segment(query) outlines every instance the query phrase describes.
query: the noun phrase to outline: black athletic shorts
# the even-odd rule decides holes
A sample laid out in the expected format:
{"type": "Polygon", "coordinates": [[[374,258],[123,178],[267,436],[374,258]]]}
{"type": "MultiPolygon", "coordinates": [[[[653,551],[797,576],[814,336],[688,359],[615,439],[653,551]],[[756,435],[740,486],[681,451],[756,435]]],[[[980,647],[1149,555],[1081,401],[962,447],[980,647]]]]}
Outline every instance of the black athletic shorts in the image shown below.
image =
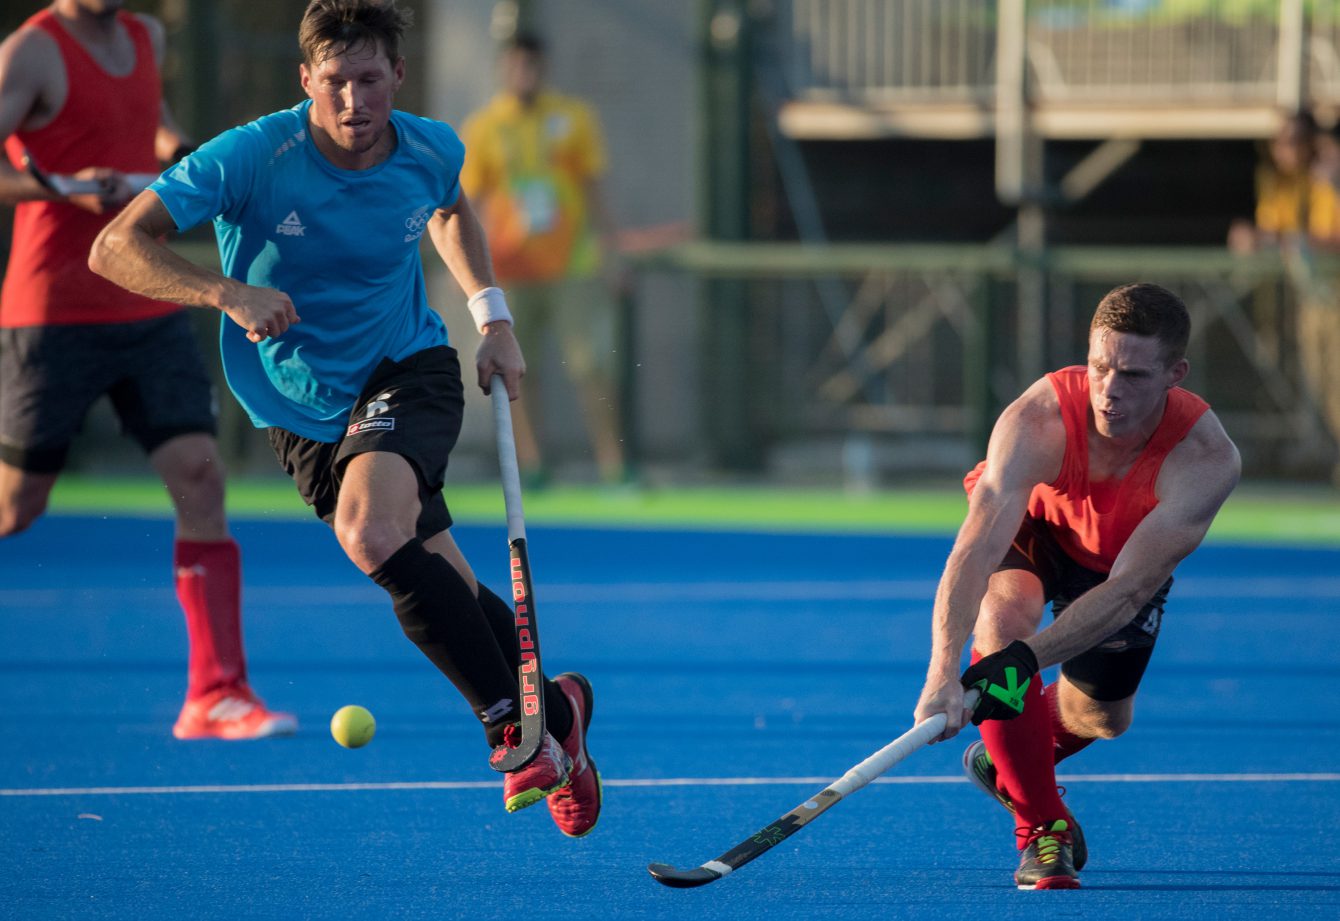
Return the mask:
{"type": "MultiPolygon", "coordinates": [[[[1150,659],[1159,633],[1165,604],[1173,582],[1171,576],[1155,593],[1131,621],[1093,648],[1064,662],[1061,669],[1066,678],[1093,699],[1101,701],[1124,700],[1135,693],[1150,659]]],[[[1082,567],[1066,554],[1043,521],[1027,515],[1014,541],[997,571],[1024,570],[1036,574],[1042,583],[1045,599],[1051,602],[1053,617],[1060,617],[1068,606],[1083,594],[1107,579],[1107,574],[1082,567]]]]}
{"type": "Polygon", "coordinates": [[[187,313],[182,310],[167,316],[128,323],[60,325],[0,329],[0,460],[31,473],[57,473],[64,467],[69,447],[95,400],[109,394],[123,431],[150,453],[174,436],[216,432],[216,406],[212,387],[187,313]]]}
{"type": "Polygon", "coordinates": [[[269,441],[283,469],[292,477],[302,497],[323,521],[333,526],[342,473],[351,458],[362,453],[389,452],[406,458],[418,477],[421,508],[415,535],[424,541],[453,525],[442,491],[449,453],[456,444],[462,425],[464,401],[459,363],[455,349],[439,345],[413,354],[400,362],[384,359],[368,379],[348,419],[345,434],[335,443],[316,442],[281,428],[268,428],[269,441]]]}

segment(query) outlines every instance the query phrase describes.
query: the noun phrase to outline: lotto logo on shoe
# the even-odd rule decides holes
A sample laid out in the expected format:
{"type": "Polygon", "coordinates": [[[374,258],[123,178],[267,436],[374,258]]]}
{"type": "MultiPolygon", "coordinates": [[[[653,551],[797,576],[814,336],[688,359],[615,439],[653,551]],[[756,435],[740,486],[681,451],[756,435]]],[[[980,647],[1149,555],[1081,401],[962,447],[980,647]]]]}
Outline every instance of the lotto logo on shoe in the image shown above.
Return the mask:
{"type": "Polygon", "coordinates": [[[367,431],[384,430],[393,430],[395,427],[395,418],[379,418],[368,419],[352,424],[347,429],[346,436],[353,436],[367,431]]]}
{"type": "Polygon", "coordinates": [[[305,233],[305,227],[295,211],[291,211],[287,217],[279,224],[276,227],[276,233],[287,236],[303,236],[305,233]]]}

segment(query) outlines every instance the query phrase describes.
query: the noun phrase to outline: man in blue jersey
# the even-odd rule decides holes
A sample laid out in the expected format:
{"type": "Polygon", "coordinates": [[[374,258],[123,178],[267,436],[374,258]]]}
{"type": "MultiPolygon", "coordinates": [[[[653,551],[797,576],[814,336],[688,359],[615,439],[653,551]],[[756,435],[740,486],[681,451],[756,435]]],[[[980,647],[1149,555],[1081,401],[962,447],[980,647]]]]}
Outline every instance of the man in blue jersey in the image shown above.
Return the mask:
{"type": "MultiPolygon", "coordinates": [[[[449,531],[452,522],[442,494],[446,460],[461,427],[463,392],[459,363],[442,323],[427,301],[418,241],[425,232],[464,293],[483,338],[476,356],[477,384],[487,392],[493,375],[501,375],[513,400],[525,369],[503,295],[495,285],[484,234],[458,182],[465,149],[449,125],[394,110],[391,102],[405,75],[399,44],[410,17],[390,0],[311,0],[300,25],[301,82],[307,101],[221,134],[164,174],[105,229],[89,254],[92,269],[134,292],[222,312],[220,344],[228,383],[256,426],[267,430],[273,450],[308,504],[331,526],[350,560],[390,594],[403,631],[466,697],[496,752],[517,744],[517,645],[510,606],[477,581],[449,531]],[[213,220],[224,274],[202,269],[159,244],[160,238],[213,220]]],[[[581,675],[565,674],[544,682],[549,735],[534,762],[504,777],[505,806],[511,812],[546,798],[556,823],[568,836],[584,835],[595,826],[601,805],[600,780],[584,744],[593,704],[589,683],[581,675]]]]}

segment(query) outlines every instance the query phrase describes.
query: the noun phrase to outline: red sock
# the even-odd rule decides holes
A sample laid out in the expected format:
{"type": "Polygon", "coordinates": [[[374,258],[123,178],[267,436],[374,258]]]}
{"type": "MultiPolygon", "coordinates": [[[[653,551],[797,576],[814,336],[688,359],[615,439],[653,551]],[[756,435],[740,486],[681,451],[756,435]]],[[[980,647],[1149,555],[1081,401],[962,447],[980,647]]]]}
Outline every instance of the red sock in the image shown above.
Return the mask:
{"type": "Polygon", "coordinates": [[[174,547],[174,568],[177,595],[185,615],[189,642],[188,699],[195,698],[220,687],[241,685],[247,680],[240,621],[240,553],[236,542],[229,540],[208,542],[177,540],[174,547]]]}
{"type": "MultiPolygon", "coordinates": [[[[997,782],[1015,803],[1017,828],[1030,828],[1068,817],[1056,787],[1053,754],[1054,744],[1051,731],[1051,716],[1043,694],[1043,685],[1040,676],[1034,676],[1025,692],[1023,713],[1011,720],[987,720],[980,725],[980,732],[997,772],[997,782]]],[[[971,660],[976,661],[982,656],[974,648],[971,660]]]]}
{"type": "Polygon", "coordinates": [[[1077,736],[1064,726],[1060,713],[1060,693],[1056,683],[1047,686],[1045,694],[1049,707],[1054,745],[1054,763],[1059,763],[1066,758],[1078,752],[1093,743],[1096,739],[1077,736]]]}

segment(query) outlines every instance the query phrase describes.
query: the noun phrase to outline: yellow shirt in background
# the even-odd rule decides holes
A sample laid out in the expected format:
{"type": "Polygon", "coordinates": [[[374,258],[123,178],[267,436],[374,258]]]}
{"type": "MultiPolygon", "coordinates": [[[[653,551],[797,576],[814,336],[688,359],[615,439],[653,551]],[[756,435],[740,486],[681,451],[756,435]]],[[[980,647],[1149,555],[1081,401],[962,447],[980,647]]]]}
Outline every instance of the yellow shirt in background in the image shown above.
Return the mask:
{"type": "Polygon", "coordinates": [[[477,209],[488,239],[498,280],[502,283],[551,280],[595,274],[599,266],[598,238],[592,223],[586,187],[606,170],[606,153],[598,121],[591,109],[578,100],[545,90],[528,109],[510,94],[501,94],[467,120],[462,132],[466,155],[460,182],[477,209]]]}
{"type": "Polygon", "coordinates": [[[1335,188],[1328,181],[1312,176],[1282,175],[1267,167],[1260,167],[1256,175],[1257,201],[1255,222],[1259,230],[1279,234],[1298,233],[1303,224],[1305,212],[1308,234],[1315,237],[1330,239],[1340,236],[1340,206],[1335,188]]]}

